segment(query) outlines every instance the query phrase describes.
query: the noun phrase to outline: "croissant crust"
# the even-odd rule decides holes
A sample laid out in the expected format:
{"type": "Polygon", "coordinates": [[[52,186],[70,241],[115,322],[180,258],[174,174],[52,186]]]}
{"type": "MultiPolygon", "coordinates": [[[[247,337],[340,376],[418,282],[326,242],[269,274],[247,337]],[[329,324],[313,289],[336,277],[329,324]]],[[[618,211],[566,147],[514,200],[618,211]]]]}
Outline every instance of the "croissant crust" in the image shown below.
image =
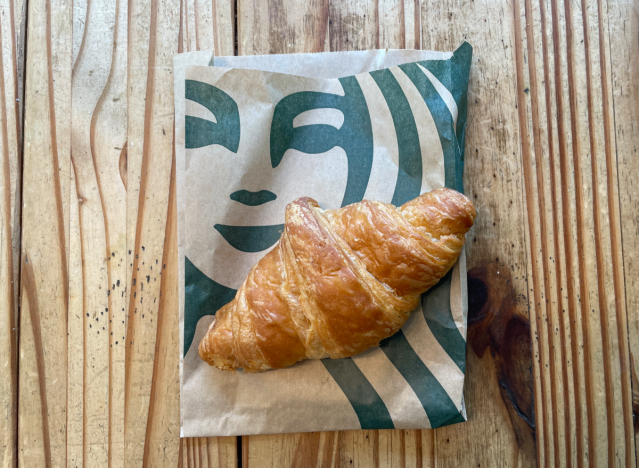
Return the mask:
{"type": "Polygon", "coordinates": [[[199,355],[205,362],[224,370],[243,368],[248,373],[289,366],[303,359],[340,358],[352,356],[374,346],[400,329],[418,303],[420,295],[436,283],[452,268],[462,249],[466,233],[473,224],[476,214],[473,204],[467,197],[453,190],[444,188],[426,193],[397,208],[389,204],[367,200],[334,210],[322,210],[312,198],[299,198],[287,205],[284,231],[277,245],[253,267],[233,300],[218,311],[199,347],[199,355]]]}

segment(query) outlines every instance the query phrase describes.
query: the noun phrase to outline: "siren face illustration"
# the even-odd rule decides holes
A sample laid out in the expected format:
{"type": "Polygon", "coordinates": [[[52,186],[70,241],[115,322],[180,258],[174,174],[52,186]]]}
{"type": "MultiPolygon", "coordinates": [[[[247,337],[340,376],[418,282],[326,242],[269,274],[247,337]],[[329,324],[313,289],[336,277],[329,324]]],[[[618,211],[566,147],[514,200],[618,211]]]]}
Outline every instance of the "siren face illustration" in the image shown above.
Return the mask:
{"type": "Polygon", "coordinates": [[[455,128],[458,111],[453,94],[426,68],[437,66],[422,61],[329,81],[279,75],[286,85],[242,87],[233,77],[234,69],[224,74],[213,84],[186,79],[185,141],[187,173],[199,174],[186,188],[191,212],[207,214],[186,219],[189,227],[185,267],[188,294],[189,282],[207,284],[209,293],[199,301],[186,301],[185,353],[190,345],[196,321],[203,316],[212,314],[232,298],[251,268],[278,240],[283,230],[286,204],[299,197],[312,196],[325,209],[338,208],[367,198],[400,205],[425,191],[444,186],[459,187],[461,151],[455,128]],[[189,250],[198,251],[197,257],[189,256],[189,250]]]}
{"type": "Polygon", "coordinates": [[[300,196],[312,197],[325,209],[337,208],[366,199],[401,205],[427,191],[446,186],[463,192],[462,177],[468,82],[473,49],[466,42],[449,58],[417,61],[337,79],[320,79],[238,68],[196,67],[186,68],[183,153],[178,153],[178,206],[182,206],[180,257],[183,267],[182,374],[183,436],[217,435],[345,429],[437,427],[465,420],[463,397],[466,337],[466,282],[464,253],[454,268],[425,295],[402,329],[376,347],[350,358],[303,361],[288,368],[256,374],[228,373],[211,368],[197,356],[197,345],[219,309],[232,300],[251,269],[278,241],[283,230],[286,205],[300,196]]]}
{"type": "MultiPolygon", "coordinates": [[[[226,262],[235,257],[233,264],[250,266],[278,241],[283,228],[285,206],[300,195],[316,198],[326,208],[335,208],[362,200],[366,192],[372,168],[374,148],[371,122],[365,98],[355,76],[335,81],[334,87],[340,94],[312,91],[305,91],[289,94],[271,106],[272,119],[252,119],[256,108],[255,101],[249,103],[251,111],[241,112],[242,105],[222,90],[209,84],[190,80],[186,81],[187,114],[185,120],[186,148],[192,151],[200,149],[211,152],[210,145],[218,145],[209,161],[212,177],[205,189],[215,200],[220,213],[209,213],[214,222],[209,236],[220,236],[224,239],[212,255],[226,262]],[[251,138],[263,130],[250,127],[259,120],[270,122],[267,141],[251,138]]],[[[249,271],[239,270],[229,278],[213,278],[216,282],[236,289],[249,271]]]]}

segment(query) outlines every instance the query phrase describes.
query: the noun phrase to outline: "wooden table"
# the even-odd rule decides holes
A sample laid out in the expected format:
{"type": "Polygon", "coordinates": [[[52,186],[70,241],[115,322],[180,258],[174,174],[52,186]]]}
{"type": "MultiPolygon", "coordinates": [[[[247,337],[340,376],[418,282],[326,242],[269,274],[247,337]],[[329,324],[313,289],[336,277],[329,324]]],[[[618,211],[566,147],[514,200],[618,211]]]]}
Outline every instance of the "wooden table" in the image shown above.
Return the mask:
{"type": "Polygon", "coordinates": [[[285,467],[359,467],[636,466],[633,409],[639,411],[639,388],[633,356],[639,356],[639,154],[639,1],[633,0],[379,0],[0,0],[0,127],[1,136],[0,211],[0,467],[285,467]],[[454,50],[464,38],[474,46],[467,132],[465,185],[480,214],[469,238],[470,321],[466,394],[469,422],[434,430],[390,430],[193,439],[179,439],[178,304],[172,56],[178,52],[215,49],[217,55],[311,52],[391,47],[454,50]]]}

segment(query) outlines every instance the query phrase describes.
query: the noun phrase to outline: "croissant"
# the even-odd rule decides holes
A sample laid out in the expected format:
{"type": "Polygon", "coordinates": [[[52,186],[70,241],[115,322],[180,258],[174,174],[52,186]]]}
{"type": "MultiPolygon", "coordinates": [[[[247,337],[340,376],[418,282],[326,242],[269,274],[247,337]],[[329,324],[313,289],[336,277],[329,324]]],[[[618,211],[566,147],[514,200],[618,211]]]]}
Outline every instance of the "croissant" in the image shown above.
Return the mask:
{"type": "Polygon", "coordinates": [[[366,200],[337,209],[324,211],[312,198],[298,198],[286,207],[284,230],[278,244],[253,267],[233,300],[218,311],[199,347],[199,356],[210,365],[229,371],[241,368],[250,373],[290,366],[303,359],[342,358],[352,356],[374,346],[400,329],[418,303],[420,295],[436,283],[452,268],[462,249],[466,233],[474,223],[476,212],[472,203],[466,196],[445,187],[426,193],[397,208],[390,204],[366,200]]]}

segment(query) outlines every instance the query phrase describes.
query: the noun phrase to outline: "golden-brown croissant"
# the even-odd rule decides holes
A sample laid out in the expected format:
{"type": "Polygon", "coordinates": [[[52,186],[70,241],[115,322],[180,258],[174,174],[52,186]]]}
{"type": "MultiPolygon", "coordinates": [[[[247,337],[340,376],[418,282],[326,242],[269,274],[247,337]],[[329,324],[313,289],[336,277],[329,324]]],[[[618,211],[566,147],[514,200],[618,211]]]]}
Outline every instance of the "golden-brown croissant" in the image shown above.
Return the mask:
{"type": "Polygon", "coordinates": [[[467,197],[451,189],[439,189],[424,194],[397,208],[389,204],[366,200],[339,209],[323,211],[314,199],[300,198],[286,206],[285,228],[278,244],[253,267],[233,300],[218,311],[199,347],[199,355],[205,362],[224,370],[244,369],[246,373],[290,366],[303,359],[340,358],[352,356],[374,346],[400,329],[418,303],[420,295],[436,283],[452,268],[462,249],[466,233],[473,224],[476,214],[473,204],[467,197]]]}

